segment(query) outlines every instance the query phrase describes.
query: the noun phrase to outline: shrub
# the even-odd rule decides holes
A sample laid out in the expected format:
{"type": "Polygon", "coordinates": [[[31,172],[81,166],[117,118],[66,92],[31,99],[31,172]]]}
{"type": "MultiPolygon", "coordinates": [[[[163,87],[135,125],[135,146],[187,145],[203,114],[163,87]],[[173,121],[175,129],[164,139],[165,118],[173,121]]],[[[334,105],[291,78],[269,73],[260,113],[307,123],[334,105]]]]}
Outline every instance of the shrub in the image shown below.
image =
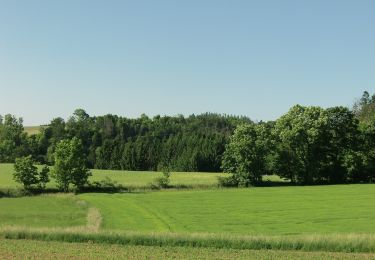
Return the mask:
{"type": "Polygon", "coordinates": [[[116,181],[111,179],[111,178],[107,176],[102,180],[98,181],[94,181],[93,183],[88,186],[87,190],[91,191],[102,192],[119,192],[128,190],[122,185],[117,183],[119,182],[116,181]]]}

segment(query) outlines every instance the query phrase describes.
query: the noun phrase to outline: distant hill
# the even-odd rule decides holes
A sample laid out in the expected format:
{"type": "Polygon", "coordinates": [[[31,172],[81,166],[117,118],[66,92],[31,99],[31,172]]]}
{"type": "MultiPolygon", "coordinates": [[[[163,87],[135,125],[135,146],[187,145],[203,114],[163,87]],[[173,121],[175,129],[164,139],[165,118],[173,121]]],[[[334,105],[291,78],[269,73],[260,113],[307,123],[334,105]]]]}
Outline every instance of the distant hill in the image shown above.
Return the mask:
{"type": "Polygon", "coordinates": [[[38,134],[40,132],[41,126],[26,126],[25,125],[24,130],[29,136],[34,134],[38,134]]]}

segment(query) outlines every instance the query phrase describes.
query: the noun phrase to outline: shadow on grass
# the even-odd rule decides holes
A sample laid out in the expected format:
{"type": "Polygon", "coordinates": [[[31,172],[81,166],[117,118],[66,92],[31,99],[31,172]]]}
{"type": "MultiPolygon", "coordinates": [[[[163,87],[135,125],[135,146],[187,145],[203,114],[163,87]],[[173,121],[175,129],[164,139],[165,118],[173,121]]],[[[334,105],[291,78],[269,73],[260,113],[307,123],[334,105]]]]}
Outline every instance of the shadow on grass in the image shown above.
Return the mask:
{"type": "Polygon", "coordinates": [[[302,185],[297,185],[296,183],[281,181],[264,181],[262,182],[257,184],[255,187],[271,187],[294,186],[300,186],[302,185]]]}

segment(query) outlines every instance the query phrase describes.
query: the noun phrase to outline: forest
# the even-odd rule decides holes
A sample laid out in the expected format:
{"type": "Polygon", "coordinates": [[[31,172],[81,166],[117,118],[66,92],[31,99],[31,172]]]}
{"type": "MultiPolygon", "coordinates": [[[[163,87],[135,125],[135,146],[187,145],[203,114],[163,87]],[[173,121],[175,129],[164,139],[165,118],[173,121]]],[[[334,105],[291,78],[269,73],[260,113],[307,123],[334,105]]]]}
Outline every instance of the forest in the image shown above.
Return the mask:
{"type": "Polygon", "coordinates": [[[149,170],[156,170],[167,167],[175,171],[193,171],[216,172],[221,170],[221,158],[229,139],[237,125],[251,122],[248,118],[213,114],[192,115],[188,117],[178,116],[173,117],[167,116],[157,116],[150,118],[144,115],[136,119],[132,119],[111,115],[91,117],[82,109],[77,109],[74,113],[66,122],[61,118],[55,118],[47,125],[41,127],[39,134],[28,136],[23,129],[22,120],[10,115],[0,118],[0,162],[14,162],[17,157],[32,155],[33,159],[42,164],[54,165],[53,155],[58,142],[67,139],[77,138],[82,141],[83,153],[87,159],[87,166],[91,168],[104,169],[149,170]]]}
{"type": "Polygon", "coordinates": [[[79,139],[82,145],[82,153],[86,167],[100,169],[137,170],[161,170],[197,172],[227,172],[233,174],[221,180],[222,186],[244,186],[255,185],[262,181],[262,175],[275,174],[299,184],[363,182],[371,182],[375,180],[375,96],[365,92],[352,108],[340,107],[323,108],[297,105],[275,121],[263,122],[255,122],[246,117],[224,115],[209,113],[185,117],[181,115],[175,116],[156,116],[152,118],[145,115],[135,119],[127,118],[109,114],[102,116],[91,116],[82,109],[77,109],[66,121],[61,118],[55,118],[47,125],[41,126],[39,133],[30,135],[25,133],[22,119],[9,114],[0,117],[0,163],[13,163],[19,157],[30,156],[39,164],[55,165],[54,158],[56,146],[65,140],[79,139]]]}

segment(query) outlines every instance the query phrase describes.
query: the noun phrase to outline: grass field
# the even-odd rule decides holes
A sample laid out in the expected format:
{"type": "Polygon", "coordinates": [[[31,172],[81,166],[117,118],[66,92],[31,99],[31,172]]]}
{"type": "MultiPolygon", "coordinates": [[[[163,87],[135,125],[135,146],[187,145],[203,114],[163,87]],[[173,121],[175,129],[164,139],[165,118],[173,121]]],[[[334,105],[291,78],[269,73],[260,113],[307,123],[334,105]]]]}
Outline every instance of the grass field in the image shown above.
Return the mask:
{"type": "Polygon", "coordinates": [[[0,239],[0,254],[3,259],[49,259],[53,258],[62,259],[149,259],[371,259],[375,258],[375,254],[361,254],[329,252],[303,252],[287,251],[265,250],[243,250],[223,249],[201,248],[177,247],[134,246],[112,245],[103,244],[83,243],[48,242],[42,241],[12,240],[4,240],[0,239]]]}
{"type": "Polygon", "coordinates": [[[5,225],[51,227],[71,226],[84,224],[86,211],[88,206],[98,209],[102,218],[102,230],[150,232],[217,233],[255,235],[278,235],[348,233],[364,233],[375,234],[375,228],[375,185],[337,185],[335,186],[283,187],[243,189],[227,189],[172,191],[154,192],[140,192],[120,194],[87,193],[76,196],[50,195],[16,198],[6,198],[0,199],[0,224],[5,225]],[[82,204],[81,200],[86,201],[88,205],[82,204]]]}
{"type": "MultiPolygon", "coordinates": [[[[347,259],[360,258],[373,258],[374,254],[361,254],[323,253],[318,251],[375,253],[375,184],[351,185],[263,187],[243,189],[217,189],[217,176],[222,174],[208,173],[172,173],[172,185],[200,187],[200,189],[154,191],[141,189],[128,193],[112,193],[54,194],[26,197],[0,199],[0,253],[10,257],[23,258],[32,254],[36,258],[48,258],[52,254],[58,257],[83,256],[79,252],[91,249],[92,257],[110,256],[128,258],[135,254],[154,259],[160,259],[170,255],[176,258],[220,258],[224,259],[241,258],[283,258],[287,259],[310,258],[314,259],[327,258],[347,259]],[[72,243],[71,251],[59,251],[66,241],[72,243]],[[287,250],[306,251],[315,251],[315,253],[293,252],[287,250]],[[3,238],[21,239],[25,241],[8,241],[3,238]],[[46,249],[39,249],[38,245],[42,246],[50,244],[46,249]],[[31,242],[27,240],[42,240],[47,242],[31,242]],[[276,251],[262,251],[269,248],[276,251]],[[11,248],[21,247],[19,251],[11,248]],[[255,249],[260,251],[246,250],[255,249]]],[[[146,187],[161,173],[93,170],[92,181],[98,181],[108,177],[127,187],[146,187]]],[[[12,179],[13,164],[0,164],[0,188],[19,188],[12,179]]],[[[281,181],[271,176],[270,181],[281,181]]]]}
{"type": "Polygon", "coordinates": [[[153,192],[126,194],[83,194],[78,196],[100,210],[103,217],[103,229],[157,232],[198,232],[244,234],[265,234],[269,235],[292,234],[331,233],[375,233],[375,185],[337,185],[335,186],[284,187],[241,189],[228,189],[177,191],[153,192]]]}

